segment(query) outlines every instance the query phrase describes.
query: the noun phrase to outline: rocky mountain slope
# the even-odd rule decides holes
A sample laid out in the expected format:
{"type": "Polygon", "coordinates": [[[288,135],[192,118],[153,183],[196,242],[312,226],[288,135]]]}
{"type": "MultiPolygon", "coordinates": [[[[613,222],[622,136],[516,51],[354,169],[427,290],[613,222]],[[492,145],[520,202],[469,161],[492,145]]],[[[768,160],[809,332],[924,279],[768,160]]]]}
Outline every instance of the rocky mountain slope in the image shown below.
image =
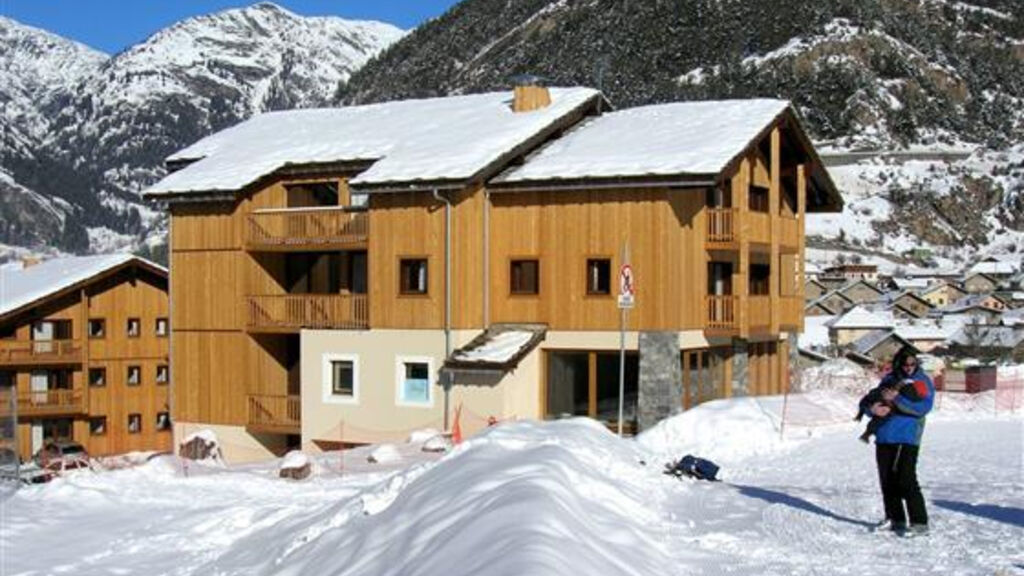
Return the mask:
{"type": "MultiPolygon", "coordinates": [[[[791,99],[800,110],[813,137],[825,151],[953,150],[961,153],[978,150],[977,157],[956,165],[940,160],[928,163],[942,178],[918,177],[919,166],[906,167],[905,159],[868,159],[861,168],[843,168],[842,180],[858,193],[852,200],[884,201],[889,219],[868,226],[879,247],[881,238],[906,238],[906,246],[923,245],[936,254],[946,247],[960,249],[960,256],[987,248],[999,237],[1024,250],[1020,212],[1024,203],[1020,157],[1007,147],[1024,139],[1024,3],[1014,0],[782,0],[768,3],[739,0],[465,0],[441,17],[422,26],[356,73],[338,96],[341,102],[362,103],[396,98],[505,88],[514,74],[535,73],[554,85],[581,83],[600,86],[618,107],[673,100],[767,96],[791,99]]],[[[842,242],[854,232],[866,238],[854,211],[816,226],[820,235],[812,241],[823,247],[871,250],[842,242]]]]}
{"type": "Polygon", "coordinates": [[[10,178],[0,180],[4,193],[15,184],[67,216],[60,227],[45,229],[28,236],[5,231],[30,229],[40,210],[21,203],[4,209],[14,220],[0,230],[0,243],[22,244],[38,241],[69,251],[124,249],[144,244],[147,236],[160,237],[161,216],[140,202],[137,192],[163,175],[162,161],[167,154],[263,110],[328,105],[338,88],[362,64],[405,33],[385,23],[301,17],[270,3],[263,4],[186,20],[158,32],[144,42],[111,57],[8,19],[0,19],[0,57],[4,62],[0,98],[4,145],[0,165],[10,178]]]}

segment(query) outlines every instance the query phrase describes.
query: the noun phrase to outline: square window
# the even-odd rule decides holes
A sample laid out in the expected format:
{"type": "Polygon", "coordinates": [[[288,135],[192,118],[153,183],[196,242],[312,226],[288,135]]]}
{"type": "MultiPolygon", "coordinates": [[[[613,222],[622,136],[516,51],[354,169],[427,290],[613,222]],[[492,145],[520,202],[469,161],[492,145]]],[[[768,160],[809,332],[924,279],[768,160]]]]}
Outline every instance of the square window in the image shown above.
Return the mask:
{"type": "Polygon", "coordinates": [[[529,260],[512,260],[510,266],[510,293],[516,295],[534,295],[539,294],[539,261],[534,259],[529,260]]]}
{"type": "Polygon", "coordinates": [[[765,213],[769,212],[769,189],[761,186],[751,185],[749,189],[748,200],[750,211],[760,212],[765,213]]]}
{"type": "Polygon", "coordinates": [[[332,378],[332,395],[351,397],[354,392],[354,362],[347,360],[337,360],[331,362],[332,378]]]}
{"type": "Polygon", "coordinates": [[[428,293],[428,263],[426,259],[419,258],[415,259],[400,259],[400,293],[408,295],[424,295],[428,293]]]}
{"type": "Polygon", "coordinates": [[[89,424],[90,435],[95,436],[102,436],[106,434],[106,416],[101,416],[97,417],[90,417],[89,424]]]}
{"type": "Polygon", "coordinates": [[[156,368],[155,380],[157,384],[167,384],[169,381],[169,367],[166,365],[158,365],[156,368]]]}
{"type": "Polygon", "coordinates": [[[171,421],[170,417],[169,412],[163,411],[165,412],[158,412],[156,416],[156,429],[159,431],[165,431],[171,429],[171,421]]]}
{"type": "Polygon", "coordinates": [[[128,386],[137,386],[141,384],[141,368],[138,366],[129,366],[127,369],[127,375],[126,382],[128,386]]]}
{"type": "Polygon", "coordinates": [[[88,334],[89,338],[99,339],[105,337],[105,319],[90,319],[88,322],[88,334]]]}
{"type": "Polygon", "coordinates": [[[359,398],[359,367],[358,356],[351,354],[327,353],[322,356],[322,401],[329,404],[358,404],[359,398]]]}
{"type": "Polygon", "coordinates": [[[128,415],[128,426],[127,426],[129,434],[137,434],[142,432],[142,421],[141,414],[137,413],[132,413],[128,415]]]}
{"type": "Polygon", "coordinates": [[[169,332],[169,322],[167,318],[157,318],[155,324],[155,332],[156,336],[160,337],[164,337],[168,336],[169,332]]]}
{"type": "Polygon", "coordinates": [[[428,357],[416,358],[410,358],[398,357],[396,366],[397,386],[397,401],[398,405],[432,406],[433,402],[431,391],[431,379],[433,359],[428,357]]]}
{"type": "Polygon", "coordinates": [[[126,326],[126,330],[127,336],[132,338],[139,337],[141,333],[141,324],[139,318],[128,318],[126,326]]]}
{"type": "Polygon", "coordinates": [[[106,368],[89,368],[89,385],[93,387],[102,387],[106,385],[106,368]]]}
{"type": "Polygon", "coordinates": [[[592,295],[611,295],[611,263],[610,259],[587,259],[587,294],[592,295]]]}

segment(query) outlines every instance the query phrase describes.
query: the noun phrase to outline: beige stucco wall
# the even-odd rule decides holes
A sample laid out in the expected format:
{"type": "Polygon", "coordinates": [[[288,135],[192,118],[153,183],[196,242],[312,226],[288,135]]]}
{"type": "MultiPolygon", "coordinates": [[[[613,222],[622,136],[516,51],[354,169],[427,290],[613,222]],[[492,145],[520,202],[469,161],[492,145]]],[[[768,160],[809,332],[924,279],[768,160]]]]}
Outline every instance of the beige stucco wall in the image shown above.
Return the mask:
{"type": "Polygon", "coordinates": [[[212,431],[216,436],[221,447],[223,457],[227,461],[233,463],[242,463],[260,461],[276,457],[274,449],[281,453],[284,449],[284,437],[267,435],[258,439],[241,426],[231,426],[201,423],[177,422],[174,425],[174,447],[175,453],[184,439],[191,435],[204,429],[212,431]]]}

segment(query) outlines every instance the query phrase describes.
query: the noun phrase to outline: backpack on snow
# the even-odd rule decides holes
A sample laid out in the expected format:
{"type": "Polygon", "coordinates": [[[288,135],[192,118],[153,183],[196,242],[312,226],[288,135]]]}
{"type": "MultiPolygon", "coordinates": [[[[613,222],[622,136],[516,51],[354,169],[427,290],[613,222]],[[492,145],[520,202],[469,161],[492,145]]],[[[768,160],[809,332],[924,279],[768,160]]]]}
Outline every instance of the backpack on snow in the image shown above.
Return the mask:
{"type": "Polygon", "coordinates": [[[720,467],[709,460],[690,455],[686,455],[679,461],[666,465],[666,474],[670,474],[680,478],[686,476],[702,480],[716,481],[720,467]]]}

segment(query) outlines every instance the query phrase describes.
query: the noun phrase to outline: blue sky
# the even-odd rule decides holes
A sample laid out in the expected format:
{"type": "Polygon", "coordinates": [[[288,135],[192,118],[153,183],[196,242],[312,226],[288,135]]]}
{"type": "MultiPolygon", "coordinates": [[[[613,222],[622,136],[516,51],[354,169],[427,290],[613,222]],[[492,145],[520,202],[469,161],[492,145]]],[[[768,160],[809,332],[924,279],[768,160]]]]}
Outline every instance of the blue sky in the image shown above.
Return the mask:
{"type": "MultiPolygon", "coordinates": [[[[112,54],[143,40],[156,31],[184,18],[255,4],[256,0],[0,0],[0,15],[76,40],[99,50],[112,54]]],[[[384,21],[405,29],[415,27],[426,19],[440,15],[458,0],[275,0],[277,4],[301,15],[314,16],[332,15],[352,19],[370,19],[384,21]]]]}

